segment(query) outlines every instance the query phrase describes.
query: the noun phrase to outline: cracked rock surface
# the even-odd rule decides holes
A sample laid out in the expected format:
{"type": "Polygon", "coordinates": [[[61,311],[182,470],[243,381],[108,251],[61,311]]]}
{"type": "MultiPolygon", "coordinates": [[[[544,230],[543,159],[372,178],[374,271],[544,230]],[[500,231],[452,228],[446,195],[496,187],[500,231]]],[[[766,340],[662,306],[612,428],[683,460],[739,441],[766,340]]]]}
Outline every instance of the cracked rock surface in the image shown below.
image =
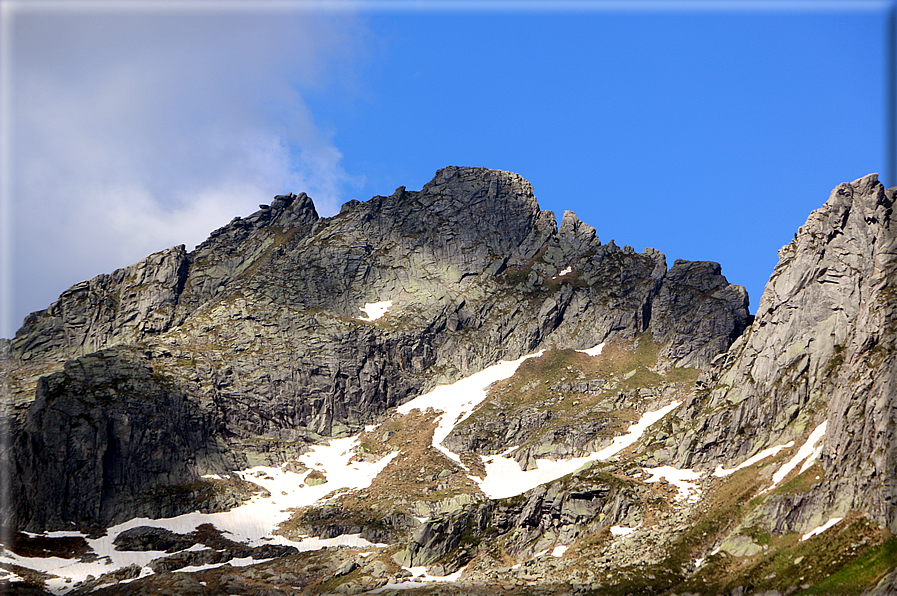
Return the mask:
{"type": "MultiPolygon", "coordinates": [[[[107,373],[89,364],[98,350],[137,350],[147,376],[185,399],[204,431],[153,463],[169,484],[185,484],[210,468],[218,470],[262,463],[281,463],[324,437],[342,436],[380,419],[389,409],[434,386],[547,346],[586,348],[606,340],[648,333],[664,346],[664,354],[684,366],[704,365],[727,347],[749,322],[745,289],[727,283],[717,264],[676,262],[668,272],[663,254],[651,248],[641,253],[600,242],[591,228],[566,211],[558,228],[553,212],[540,210],[530,184],[517,174],[478,168],[443,168],[420,192],[398,188],[391,196],[347,204],[335,218],[319,218],[306,194],[280,196],[251,216],[233,220],[189,254],[180,246],[152,255],[136,265],[75,285],[46,310],[31,314],[9,346],[8,373],[18,462],[23,469],[15,525],[111,522],[120,510],[102,503],[130,499],[163,482],[137,473],[119,478],[96,461],[89,463],[97,478],[79,488],[91,514],[75,503],[68,514],[41,513],[45,501],[59,501],[59,491],[37,492],[29,488],[40,474],[46,487],[59,485],[67,464],[49,467],[51,448],[23,437],[59,436],[54,444],[85,452],[107,441],[105,429],[90,437],[71,430],[94,406],[74,402],[49,416],[47,400],[34,398],[40,375],[78,362],[85,378],[55,377],[59,392],[75,391],[73,383],[101,386],[107,373]],[[359,320],[364,303],[392,300],[388,314],[372,323],[359,320]],[[217,453],[214,467],[192,454],[198,450],[217,453]]],[[[120,469],[139,470],[142,453],[122,450],[115,457],[120,469]]],[[[180,436],[176,418],[170,432],[180,436]]]]}

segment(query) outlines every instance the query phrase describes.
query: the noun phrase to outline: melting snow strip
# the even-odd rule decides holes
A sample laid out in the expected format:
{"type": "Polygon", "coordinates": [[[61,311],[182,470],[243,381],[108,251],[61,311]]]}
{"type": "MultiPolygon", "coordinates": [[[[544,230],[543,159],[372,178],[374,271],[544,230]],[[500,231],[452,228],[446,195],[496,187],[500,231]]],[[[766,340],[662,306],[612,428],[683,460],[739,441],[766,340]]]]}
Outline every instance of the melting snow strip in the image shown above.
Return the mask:
{"type": "Polygon", "coordinates": [[[397,411],[402,414],[406,414],[415,409],[425,411],[430,408],[444,413],[439,417],[432,441],[434,447],[456,462],[461,463],[460,456],[450,451],[442,445],[443,440],[448,436],[456,425],[468,417],[475,407],[485,399],[487,388],[495,382],[511,377],[525,360],[541,356],[544,350],[512,361],[502,361],[479,372],[449,385],[441,385],[426,393],[398,407],[397,411]]]}
{"type": "Polygon", "coordinates": [[[787,444],[770,447],[759,452],[750,458],[734,468],[728,470],[723,468],[722,464],[719,464],[713,474],[714,477],[725,477],[739,470],[752,465],[768,457],[775,456],[780,450],[792,447],[795,441],[789,441],[787,444]]]}
{"type": "Polygon", "coordinates": [[[233,567],[241,567],[263,563],[273,560],[274,559],[254,559],[250,557],[243,558],[233,558],[226,562],[193,566],[189,566],[178,569],[175,571],[182,573],[186,573],[197,572],[212,569],[226,565],[229,565],[233,567]]]}
{"type": "MultiPolygon", "coordinates": [[[[773,475],[773,483],[761,492],[761,494],[769,491],[776,487],[797,465],[805,461],[812,462],[821,454],[822,444],[817,449],[816,444],[819,443],[824,436],[826,431],[828,421],[826,420],[816,427],[808,438],[791,460],[781,466],[773,475]]],[[[805,464],[800,471],[805,471],[809,466],[805,464]]]]}
{"type": "Polygon", "coordinates": [[[358,320],[369,322],[375,321],[385,315],[392,306],[392,301],[390,300],[373,303],[366,303],[364,307],[359,307],[359,310],[365,311],[365,317],[357,317],[358,320]]]}
{"type": "Polygon", "coordinates": [[[417,588],[421,587],[422,583],[438,582],[449,583],[457,582],[468,566],[466,565],[454,573],[446,576],[433,576],[428,574],[426,566],[412,567],[402,567],[407,571],[411,572],[414,581],[409,581],[398,583],[389,583],[368,593],[375,594],[390,590],[401,590],[417,588]]]}
{"type": "Polygon", "coordinates": [[[808,533],[803,535],[800,541],[802,542],[825,531],[840,522],[844,518],[840,517],[832,518],[824,524],[812,530],[808,533]]]}
{"type": "Polygon", "coordinates": [[[0,569],[0,581],[3,581],[11,583],[24,581],[24,578],[17,575],[14,572],[0,569]]]}
{"type": "Polygon", "coordinates": [[[584,353],[592,357],[600,355],[605,345],[605,342],[602,342],[591,348],[583,350],[575,350],[578,352],[584,353]]]}
{"type": "Polygon", "coordinates": [[[611,445],[600,451],[584,456],[562,460],[536,459],[536,470],[523,471],[516,460],[501,456],[481,456],[486,469],[486,478],[481,480],[474,477],[470,477],[480,484],[480,488],[489,498],[497,499],[515,496],[542,484],[553,481],[566,475],[575,472],[588,463],[594,461],[606,460],[636,442],[650,426],[680,405],[681,401],[676,401],[654,412],[646,412],[636,424],[632,424],[625,435],[615,437],[611,445]]]}
{"type": "Polygon", "coordinates": [[[638,422],[630,426],[630,427],[625,435],[615,437],[611,445],[600,451],[595,454],[597,460],[603,460],[608,459],[638,441],[647,429],[681,404],[681,400],[677,400],[658,410],[644,413],[638,422]]]}

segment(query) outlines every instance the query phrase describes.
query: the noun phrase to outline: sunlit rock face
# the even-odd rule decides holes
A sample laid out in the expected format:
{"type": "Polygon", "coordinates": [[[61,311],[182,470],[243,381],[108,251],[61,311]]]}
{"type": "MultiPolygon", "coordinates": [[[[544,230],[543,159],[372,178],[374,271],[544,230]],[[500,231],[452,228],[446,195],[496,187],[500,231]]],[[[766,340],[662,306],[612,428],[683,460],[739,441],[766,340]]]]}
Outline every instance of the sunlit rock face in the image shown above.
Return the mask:
{"type": "Polygon", "coordinates": [[[800,502],[776,506],[791,510],[779,529],[802,528],[857,509],[867,510],[876,522],[897,531],[897,513],[892,503],[897,496],[893,473],[897,462],[894,408],[891,398],[894,376],[892,319],[897,266],[897,231],[892,228],[893,189],[885,189],[874,174],[834,188],[827,203],[811,214],[790,243],[779,251],[779,261],[762,296],[754,323],[728,351],[723,369],[715,376],[712,391],[689,404],[690,414],[701,420],[681,445],[676,460],[684,466],[742,459],[758,451],[758,447],[804,440],[813,429],[828,420],[822,452],[823,484],[800,502]]]}
{"type": "Polygon", "coordinates": [[[744,289],[728,283],[717,263],[677,261],[669,268],[662,252],[605,244],[569,210],[560,219],[539,207],[530,184],[516,173],[449,166],[421,189],[346,203],[338,216],[320,219],[306,194],[279,196],[247,218],[236,218],[191,252],[179,246],[72,287],[47,309],[30,315],[14,339],[2,347],[10,441],[1,453],[12,475],[3,518],[10,530],[0,559],[8,586],[33,592],[120,594],[191,593],[397,593],[417,587],[428,593],[747,593],[788,594],[814,586],[837,594],[850,580],[871,594],[894,590],[895,419],[892,384],[894,240],[889,221],[896,189],[885,190],[874,175],[839,186],[783,249],[754,319],[744,289]]]}
{"type": "MultiPolygon", "coordinates": [[[[189,254],[179,247],[153,256],[134,266],[74,286],[48,310],[32,314],[11,344],[11,384],[22,411],[30,406],[29,436],[69,436],[64,420],[54,421],[52,432],[42,427],[44,401],[28,404],[37,377],[88,351],[136,346],[157,380],[183,396],[207,430],[202,449],[220,451],[219,441],[228,445],[232,456],[220,458],[214,471],[259,463],[279,463],[327,436],[344,436],[382,418],[391,408],[439,383],[481,370],[502,357],[517,358],[542,346],[587,347],[610,338],[631,339],[647,331],[683,364],[710,361],[740,333],[747,321],[747,297],[742,288],[729,285],[715,264],[679,262],[667,273],[663,255],[651,249],[642,254],[600,243],[592,229],[567,212],[559,231],[553,213],[539,209],[530,184],[517,174],[476,168],[445,168],[419,192],[398,189],[392,196],[349,205],[335,218],[319,219],[306,195],[282,195],[250,217],[232,221],[189,254]],[[377,319],[361,316],[364,305],[391,304],[377,319]],[[698,312],[707,334],[698,334],[688,314],[698,312]],[[572,272],[552,280],[566,267],[572,272]]],[[[150,487],[137,475],[132,479],[95,481],[110,499],[143,493],[150,487]]],[[[79,381],[89,392],[105,378],[88,365],[79,381]]],[[[105,505],[89,516],[100,524],[117,519],[105,505]]],[[[24,439],[32,466],[39,466],[42,451],[24,439]]],[[[74,403],[65,407],[74,422],[82,413],[74,403]]],[[[169,483],[181,485],[190,479],[178,471],[169,483]]],[[[119,465],[129,470],[127,452],[121,452],[119,465]]],[[[200,475],[208,467],[196,461],[193,466],[200,475]]],[[[78,519],[59,518],[60,527],[78,519]]],[[[69,382],[65,373],[55,383],[69,382]]],[[[39,499],[29,509],[40,511],[39,499]]]]}

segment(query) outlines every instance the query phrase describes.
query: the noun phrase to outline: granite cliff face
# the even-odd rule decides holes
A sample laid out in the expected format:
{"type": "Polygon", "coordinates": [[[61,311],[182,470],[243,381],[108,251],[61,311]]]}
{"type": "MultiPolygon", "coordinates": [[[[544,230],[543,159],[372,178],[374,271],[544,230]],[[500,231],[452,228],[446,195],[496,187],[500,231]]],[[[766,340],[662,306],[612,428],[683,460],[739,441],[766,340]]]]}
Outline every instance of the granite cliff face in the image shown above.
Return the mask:
{"type": "Polygon", "coordinates": [[[897,231],[891,227],[895,189],[886,190],[873,175],[837,187],[824,206],[812,214],[791,243],[779,250],[780,259],[761,299],[753,326],[729,349],[720,372],[712,376],[713,389],[696,397],[687,407],[688,416],[700,421],[689,429],[673,460],[683,467],[726,461],[738,464],[768,445],[805,440],[812,430],[827,422],[822,448],[822,482],[797,503],[770,503],[768,512],[779,530],[813,528],[823,518],[842,516],[853,510],[864,510],[876,522],[897,533],[897,487],[893,470],[897,469],[893,378],[895,271],[897,267],[897,231]],[[788,516],[775,515],[785,509],[788,516]]]}
{"type": "Polygon", "coordinates": [[[459,583],[421,584],[417,593],[577,593],[728,594],[855,593],[886,593],[895,588],[897,459],[893,382],[896,243],[890,220],[897,189],[885,189],[873,175],[839,186],[783,249],[754,319],[744,289],[728,283],[717,263],[676,261],[669,269],[663,253],[601,243],[594,229],[567,211],[560,220],[539,208],[528,181],[508,172],[450,166],[421,189],[345,204],[338,216],[320,219],[307,195],[282,195],[247,218],[232,221],[191,252],[176,246],[126,268],[75,285],[46,310],[32,314],[6,348],[7,408],[12,440],[1,455],[14,473],[3,519],[13,528],[0,566],[30,582],[63,594],[73,586],[29,571],[23,553],[96,553],[110,560],[103,577],[79,578],[76,593],[279,593],[286,588],[325,594],[397,589],[424,565],[430,576],[460,574],[459,583]],[[15,533],[75,529],[86,537],[64,539],[15,533]],[[128,568],[113,551],[146,551],[145,561],[128,568]],[[321,539],[357,546],[296,553],[321,539]],[[242,568],[223,563],[247,557],[272,560],[242,568]],[[362,316],[373,303],[384,303],[385,316],[362,316]],[[218,566],[193,573],[170,573],[190,565],[218,566]],[[165,521],[196,510],[195,521],[165,521]],[[361,554],[366,540],[387,545],[361,554]]]}
{"type": "MultiPolygon", "coordinates": [[[[246,219],[236,219],[190,253],[177,246],[129,267],[74,286],[47,310],[29,316],[11,344],[10,376],[21,405],[33,411],[46,406],[27,401],[36,377],[88,352],[139,344],[153,372],[195,402],[198,413],[217,429],[214,436],[232,445],[231,469],[246,463],[276,463],[322,437],[346,434],[383,417],[387,410],[434,386],[484,368],[501,358],[515,358],[546,345],[587,347],[612,338],[630,339],[647,331],[674,360],[683,364],[707,363],[740,334],[749,319],[745,290],[727,283],[716,264],[678,262],[667,272],[663,254],[650,249],[641,254],[600,243],[592,230],[567,211],[559,229],[551,212],[540,211],[530,185],[518,175],[474,168],[445,168],[418,193],[399,188],[392,196],[347,204],[336,218],[319,219],[307,196],[283,196],[246,219]],[[373,324],[359,320],[362,305],[388,298],[401,316],[373,324]]],[[[69,436],[64,417],[38,430],[30,420],[23,435],[69,436]]],[[[135,474],[118,493],[141,493],[158,479],[135,474]]],[[[81,381],[88,387],[104,382],[100,377],[81,381]]],[[[110,522],[115,518],[99,516],[95,523],[110,522]]],[[[18,522],[35,529],[35,519],[18,522]]]]}

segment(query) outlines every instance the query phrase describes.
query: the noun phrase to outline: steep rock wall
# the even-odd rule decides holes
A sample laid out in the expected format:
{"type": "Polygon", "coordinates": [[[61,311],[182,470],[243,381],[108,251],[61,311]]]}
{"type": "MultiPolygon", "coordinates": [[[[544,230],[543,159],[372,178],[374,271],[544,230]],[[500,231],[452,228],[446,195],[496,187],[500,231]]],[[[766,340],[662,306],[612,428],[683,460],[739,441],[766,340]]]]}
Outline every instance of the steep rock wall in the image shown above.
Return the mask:
{"type": "MultiPolygon", "coordinates": [[[[179,395],[186,395],[214,424],[208,437],[228,444],[230,467],[285,461],[324,437],[344,435],[381,418],[389,409],[434,386],[478,371],[503,358],[515,358],[544,346],[586,348],[611,338],[631,339],[648,331],[664,344],[667,356],[682,365],[704,366],[740,334],[749,320],[746,292],[726,282],[717,264],[677,261],[668,272],[663,253],[600,243],[592,228],[567,211],[558,229],[553,213],[540,210],[528,182],[516,174],[479,168],[442,169],[420,192],[399,189],[391,196],[346,204],[338,216],[319,220],[307,195],[282,195],[247,219],[235,219],[188,255],[180,246],[112,275],[114,279],[162,280],[135,303],[149,306],[144,320],[138,307],[129,308],[129,321],[157,321],[115,327],[115,313],[103,311],[104,295],[121,291],[121,283],[90,286],[81,303],[70,290],[56,308],[104,323],[93,349],[116,343],[137,346],[157,379],[179,395]],[[372,322],[359,320],[361,305],[382,300],[394,302],[384,319],[372,322]]],[[[59,430],[75,423],[47,418],[47,400],[28,401],[26,388],[46,371],[24,359],[49,327],[69,334],[67,323],[52,310],[34,314],[13,343],[10,378],[21,390],[17,413],[31,437],[60,433],[60,442],[81,440],[59,430]]],[[[46,483],[70,470],[43,465],[55,457],[48,443],[36,444],[23,461],[23,482],[34,480],[40,467],[47,468],[46,483]]],[[[86,341],[65,340],[47,360],[80,356],[86,341]]],[[[180,454],[162,461],[179,480],[192,477],[180,454]]],[[[114,485],[123,499],[150,486],[137,480],[114,485]]],[[[57,379],[72,396],[88,386],[71,376],[57,379]]],[[[84,504],[106,489],[99,481],[85,484],[84,504]]],[[[46,497],[25,491],[28,510],[39,511],[46,497]]],[[[120,510],[106,507],[91,514],[108,521],[116,518],[120,510]]],[[[121,451],[119,465],[126,467],[142,454],[121,451]]],[[[51,518],[58,524],[75,515],[77,507],[51,518]]]]}
{"type": "Polygon", "coordinates": [[[234,465],[214,438],[217,422],[186,397],[157,379],[145,358],[123,349],[108,349],[67,363],[64,370],[40,379],[35,402],[12,446],[13,458],[12,511],[5,517],[25,529],[70,528],[72,522],[81,529],[92,530],[137,516],[175,515],[192,511],[196,504],[183,497],[191,491],[176,486],[196,482],[201,474],[224,471],[234,465]]]}
{"type": "Polygon", "coordinates": [[[828,421],[822,453],[823,481],[800,503],[786,506],[797,511],[787,517],[774,515],[781,531],[805,528],[855,509],[868,511],[873,519],[895,531],[897,520],[893,503],[896,496],[893,472],[895,468],[895,378],[893,322],[897,279],[897,231],[892,228],[892,208],[897,189],[885,189],[874,174],[837,187],[823,207],[813,212],[791,242],[779,251],[780,260],[767,284],[752,326],[729,350],[719,372],[709,381],[710,388],[685,405],[679,427],[685,436],[672,458],[681,467],[712,467],[721,462],[730,468],[765,448],[794,440],[799,446],[822,421],[828,421]]]}

